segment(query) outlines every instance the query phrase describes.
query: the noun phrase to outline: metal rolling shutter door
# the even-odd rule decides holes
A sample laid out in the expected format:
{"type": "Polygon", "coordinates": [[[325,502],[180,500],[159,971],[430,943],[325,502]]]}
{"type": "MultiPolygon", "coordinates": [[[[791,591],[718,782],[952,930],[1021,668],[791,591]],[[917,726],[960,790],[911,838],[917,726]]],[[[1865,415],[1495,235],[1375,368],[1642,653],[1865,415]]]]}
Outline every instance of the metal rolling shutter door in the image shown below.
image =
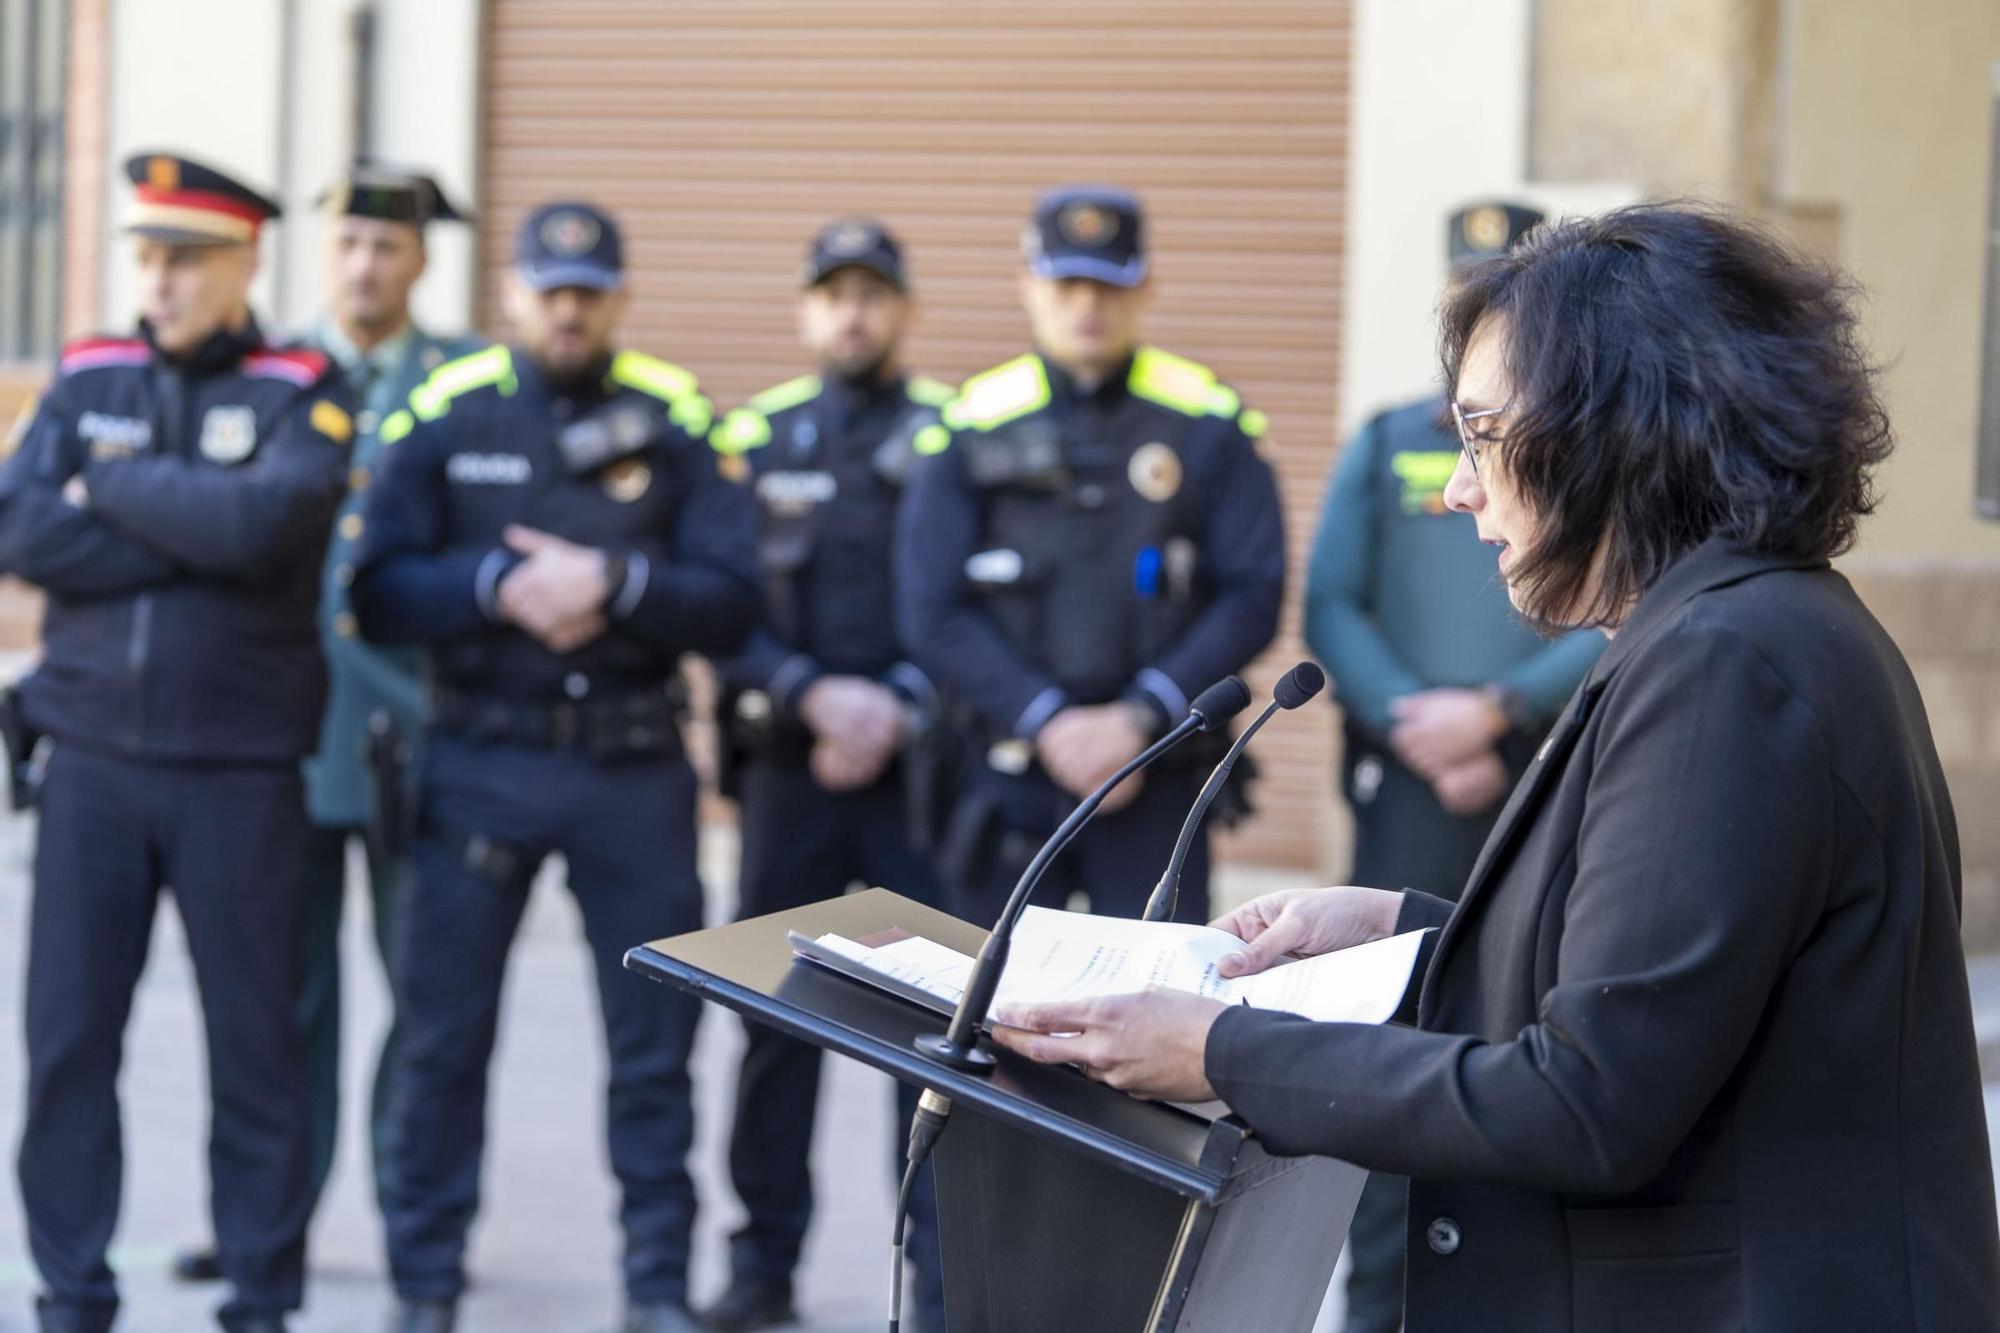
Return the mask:
{"type": "MultiPolygon", "coordinates": [[[[627,227],[636,296],[627,342],[690,365],[722,405],[801,371],[790,314],[803,243],[826,217],[852,211],[883,216],[909,245],[922,315],[911,358],[920,371],[953,381],[1021,350],[1025,334],[1015,294],[1018,225],[1037,190],[1056,181],[1106,179],[1139,189],[1152,212],[1157,294],[1150,340],[1211,365],[1272,419],[1267,446],[1282,479],[1294,576],[1280,640],[1251,673],[1258,692],[1303,652],[1297,632],[1303,560],[1334,451],[1350,18],[1342,3],[840,4],[779,0],[580,0],[562,4],[490,0],[486,41],[482,315],[497,320],[497,283],[519,215],[539,199],[583,195],[618,210],[627,227]]],[[[1316,707],[1260,740],[1260,816],[1226,840],[1226,855],[1265,863],[1317,867],[1330,860],[1332,710],[1316,707]]]]}

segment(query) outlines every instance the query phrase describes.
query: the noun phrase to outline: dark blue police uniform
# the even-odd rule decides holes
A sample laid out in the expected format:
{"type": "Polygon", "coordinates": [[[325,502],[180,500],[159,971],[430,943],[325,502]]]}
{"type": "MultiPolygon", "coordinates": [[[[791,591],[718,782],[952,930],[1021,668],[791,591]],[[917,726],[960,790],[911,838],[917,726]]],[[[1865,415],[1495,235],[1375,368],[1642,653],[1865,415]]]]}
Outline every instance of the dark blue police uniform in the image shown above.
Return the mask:
{"type": "MultiPolygon", "coordinates": [[[[364,636],[382,643],[427,645],[434,694],[397,983],[405,1035],[386,1229],[392,1275],[405,1302],[453,1302],[462,1288],[464,1238],[477,1204],[486,1089],[505,959],[535,871],[550,852],[564,855],[596,968],[610,1054],[607,1114],[610,1162],[622,1188],[625,1290],[634,1306],[683,1305],[695,1196],[684,1161],[693,1135],[687,1062],[700,1002],[637,983],[621,965],[635,943],[700,928],[702,898],[696,871],[695,776],[681,748],[675,680],[682,653],[735,651],[759,613],[754,514],[747,491],[722,479],[705,441],[711,409],[687,371],[626,351],[573,384],[552,384],[526,355],[499,345],[439,368],[383,428],[384,463],[367,501],[353,603],[364,636]],[[560,656],[498,616],[497,587],[518,559],[501,541],[512,523],[604,549],[614,567],[603,636],[560,656]]],[[[610,230],[595,214],[569,231],[610,230]]]]}
{"type": "MultiPolygon", "coordinates": [[[[741,654],[721,665],[724,686],[719,721],[741,810],[740,916],[757,916],[837,896],[854,884],[879,885],[933,906],[942,902],[928,851],[931,787],[939,778],[938,697],[928,678],[900,650],[894,624],[892,547],[896,507],[916,455],[915,436],[935,423],[952,390],[940,382],[898,375],[853,380],[813,375],[769,389],[726,416],[710,437],[726,468],[744,476],[759,501],[768,620],[741,654]],[[875,782],[856,791],[823,790],[807,768],[814,737],[797,712],[807,688],[825,674],[872,678],[900,696],[909,716],[905,750],[875,782]]],[[[820,1069],[818,1049],[762,1024],[749,1024],[731,1139],[730,1177],[749,1219],[731,1239],[735,1280],[788,1290],[814,1203],[808,1166],[820,1069]]],[[[806,272],[809,287],[850,264],[866,267],[900,289],[904,280],[899,246],[879,224],[850,220],[828,226],[816,240],[806,272]]],[[[939,1310],[933,1196],[927,1179],[913,1201],[910,1255],[919,1277],[919,1312],[939,1310]]],[[[918,1090],[900,1083],[892,1162],[900,1166],[918,1090]]]]}
{"type": "MultiPolygon", "coordinates": [[[[171,885],[201,989],[212,1099],[210,1150],[213,1219],[222,1269],[235,1291],[221,1311],[225,1327],[275,1328],[301,1298],[309,1139],[304,1057],[292,1011],[304,938],[306,821],[298,765],[316,736],[326,683],[313,621],[319,557],[344,484],[351,423],[345,390],[318,353],[272,351],[252,322],[171,358],[142,336],[81,342],[63,351],[55,380],[0,471],[0,568],[46,590],[42,663],[19,689],[27,724],[53,741],[40,794],[26,1000],[28,1092],[18,1169],[33,1255],[46,1285],[45,1328],[108,1329],[119,1299],[105,1251],[117,1218],[122,1174],[117,1083],[125,1021],[146,956],[159,889],[171,885]]],[[[189,236],[182,231],[203,204],[179,202],[185,188],[275,216],[276,207],[224,177],[177,158],[146,158],[132,164],[175,229],[156,229],[169,243],[222,244],[242,235],[189,236]]]]}
{"type": "MultiPolygon", "coordinates": [[[[1144,345],[1100,384],[1087,388],[1040,355],[1026,355],[968,380],[944,411],[944,425],[923,438],[899,525],[897,587],[902,634],[916,661],[967,708],[970,774],[940,852],[956,913],[990,921],[1035,849],[1076,803],[1034,761],[1034,736],[1062,707],[1126,700],[1160,728],[1183,716],[1189,699],[1214,680],[1243,668],[1275,634],[1284,578],[1282,521],[1273,473],[1255,447],[1264,419],[1198,363],[1144,345]]],[[[1185,745],[1177,760],[1153,766],[1133,804],[1095,819],[1050,869],[1035,900],[1058,908],[1080,887],[1098,913],[1138,915],[1165,862],[1208,764],[1185,745]]],[[[1044,196],[1029,232],[1031,266],[1040,273],[1131,285],[1145,274],[1138,205],[1119,190],[1070,189],[1044,196]]],[[[1207,919],[1207,840],[1198,838],[1188,859],[1179,908],[1182,919],[1207,919]]]]}

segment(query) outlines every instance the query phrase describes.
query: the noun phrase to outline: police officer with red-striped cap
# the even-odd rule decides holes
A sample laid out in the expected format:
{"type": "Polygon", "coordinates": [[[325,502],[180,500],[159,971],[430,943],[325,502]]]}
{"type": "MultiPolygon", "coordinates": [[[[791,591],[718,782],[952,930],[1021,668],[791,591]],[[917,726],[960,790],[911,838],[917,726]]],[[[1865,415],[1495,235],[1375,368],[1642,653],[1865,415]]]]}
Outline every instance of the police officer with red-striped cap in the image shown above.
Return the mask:
{"type": "Polygon", "coordinates": [[[213,1105],[210,1141],[213,1221],[224,1275],[234,1287],[218,1318],[233,1333],[276,1333],[301,1297],[310,1151],[304,1056],[294,1014],[304,926],[306,819],[298,764],[315,740],[325,688],[314,618],[320,557],[347,478],[348,392],[320,353],[273,350],[248,308],[260,230],[278,206],[228,175],[179,156],[150,152],[128,162],[142,319],[134,336],[85,340],[64,349],[54,382],[16,434],[0,474],[0,568],[46,591],[43,663],[19,688],[17,743],[45,736],[26,981],[27,1105],[18,1165],[31,1249],[45,1287],[37,1309],[44,1333],[104,1333],[119,1300],[105,1251],[116,1220],[122,1175],[117,1087],[123,1032],[161,889],[170,883],[201,988],[213,1105]]]}

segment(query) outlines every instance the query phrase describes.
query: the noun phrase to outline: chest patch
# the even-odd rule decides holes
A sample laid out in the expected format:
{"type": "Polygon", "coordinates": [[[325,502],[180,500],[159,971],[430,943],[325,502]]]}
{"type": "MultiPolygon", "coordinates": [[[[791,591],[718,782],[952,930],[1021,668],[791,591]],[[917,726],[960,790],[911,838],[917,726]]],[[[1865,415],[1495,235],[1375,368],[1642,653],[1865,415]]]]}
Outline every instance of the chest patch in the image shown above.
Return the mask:
{"type": "Polygon", "coordinates": [[[450,483],[462,485],[514,486],[525,485],[532,477],[532,466],[524,455],[491,453],[456,453],[451,456],[446,465],[446,477],[450,483]]]}
{"type": "Polygon", "coordinates": [[[650,487],[653,475],[650,466],[641,459],[628,458],[614,463],[604,470],[601,480],[604,491],[610,498],[621,503],[631,503],[642,497],[650,487]]]}
{"type": "Polygon", "coordinates": [[[77,420],[77,433],[90,447],[90,456],[94,459],[127,457],[147,449],[151,442],[151,422],[145,419],[105,414],[86,410],[77,420]]]}
{"type": "Polygon", "coordinates": [[[238,463],[249,457],[257,443],[255,409],[241,405],[224,405],[210,408],[204,416],[198,443],[200,454],[212,461],[224,464],[238,463]]]}
{"type": "Polygon", "coordinates": [[[1444,500],[1444,491],[1456,467],[1459,454],[1456,450],[1426,451],[1400,451],[1389,460],[1392,471],[1400,483],[1400,502],[1403,513],[1413,515],[1425,514],[1440,515],[1450,512],[1444,500]]]}
{"type": "Polygon", "coordinates": [[[825,471],[786,471],[765,473],[756,482],[756,492],[761,503],[775,515],[795,516],[833,499],[838,489],[834,475],[825,471]]]}
{"type": "Polygon", "coordinates": [[[1135,491],[1150,502],[1164,503],[1178,493],[1183,481],[1183,464],[1171,446],[1160,441],[1144,444],[1132,454],[1128,467],[1128,478],[1135,491]]]}

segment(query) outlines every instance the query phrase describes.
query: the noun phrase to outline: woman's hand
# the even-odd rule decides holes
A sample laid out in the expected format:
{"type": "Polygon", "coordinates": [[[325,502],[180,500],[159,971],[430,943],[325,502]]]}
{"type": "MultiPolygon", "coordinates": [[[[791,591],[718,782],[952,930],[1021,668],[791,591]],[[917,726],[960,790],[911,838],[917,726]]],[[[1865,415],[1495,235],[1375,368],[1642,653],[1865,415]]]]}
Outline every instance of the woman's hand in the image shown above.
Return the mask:
{"type": "Polygon", "coordinates": [[[1393,935],[1402,900],[1401,892],[1351,886],[1322,888],[1282,890],[1258,898],[1211,923],[1213,927],[1237,936],[1245,942],[1244,948],[1219,960],[1218,971],[1227,978],[1258,973],[1288,957],[1311,957],[1393,935]]]}
{"type": "Polygon", "coordinates": [[[1153,989],[1142,992],[1078,1001],[1009,1006],[997,1013],[991,1035],[998,1044],[1039,1063],[1074,1065],[1090,1078],[1132,1095],[1165,1101],[1196,1102],[1211,1100],[1217,1095],[1205,1076],[1205,1049],[1210,1027],[1227,1006],[1217,1000],[1176,990],[1153,989]]]}

